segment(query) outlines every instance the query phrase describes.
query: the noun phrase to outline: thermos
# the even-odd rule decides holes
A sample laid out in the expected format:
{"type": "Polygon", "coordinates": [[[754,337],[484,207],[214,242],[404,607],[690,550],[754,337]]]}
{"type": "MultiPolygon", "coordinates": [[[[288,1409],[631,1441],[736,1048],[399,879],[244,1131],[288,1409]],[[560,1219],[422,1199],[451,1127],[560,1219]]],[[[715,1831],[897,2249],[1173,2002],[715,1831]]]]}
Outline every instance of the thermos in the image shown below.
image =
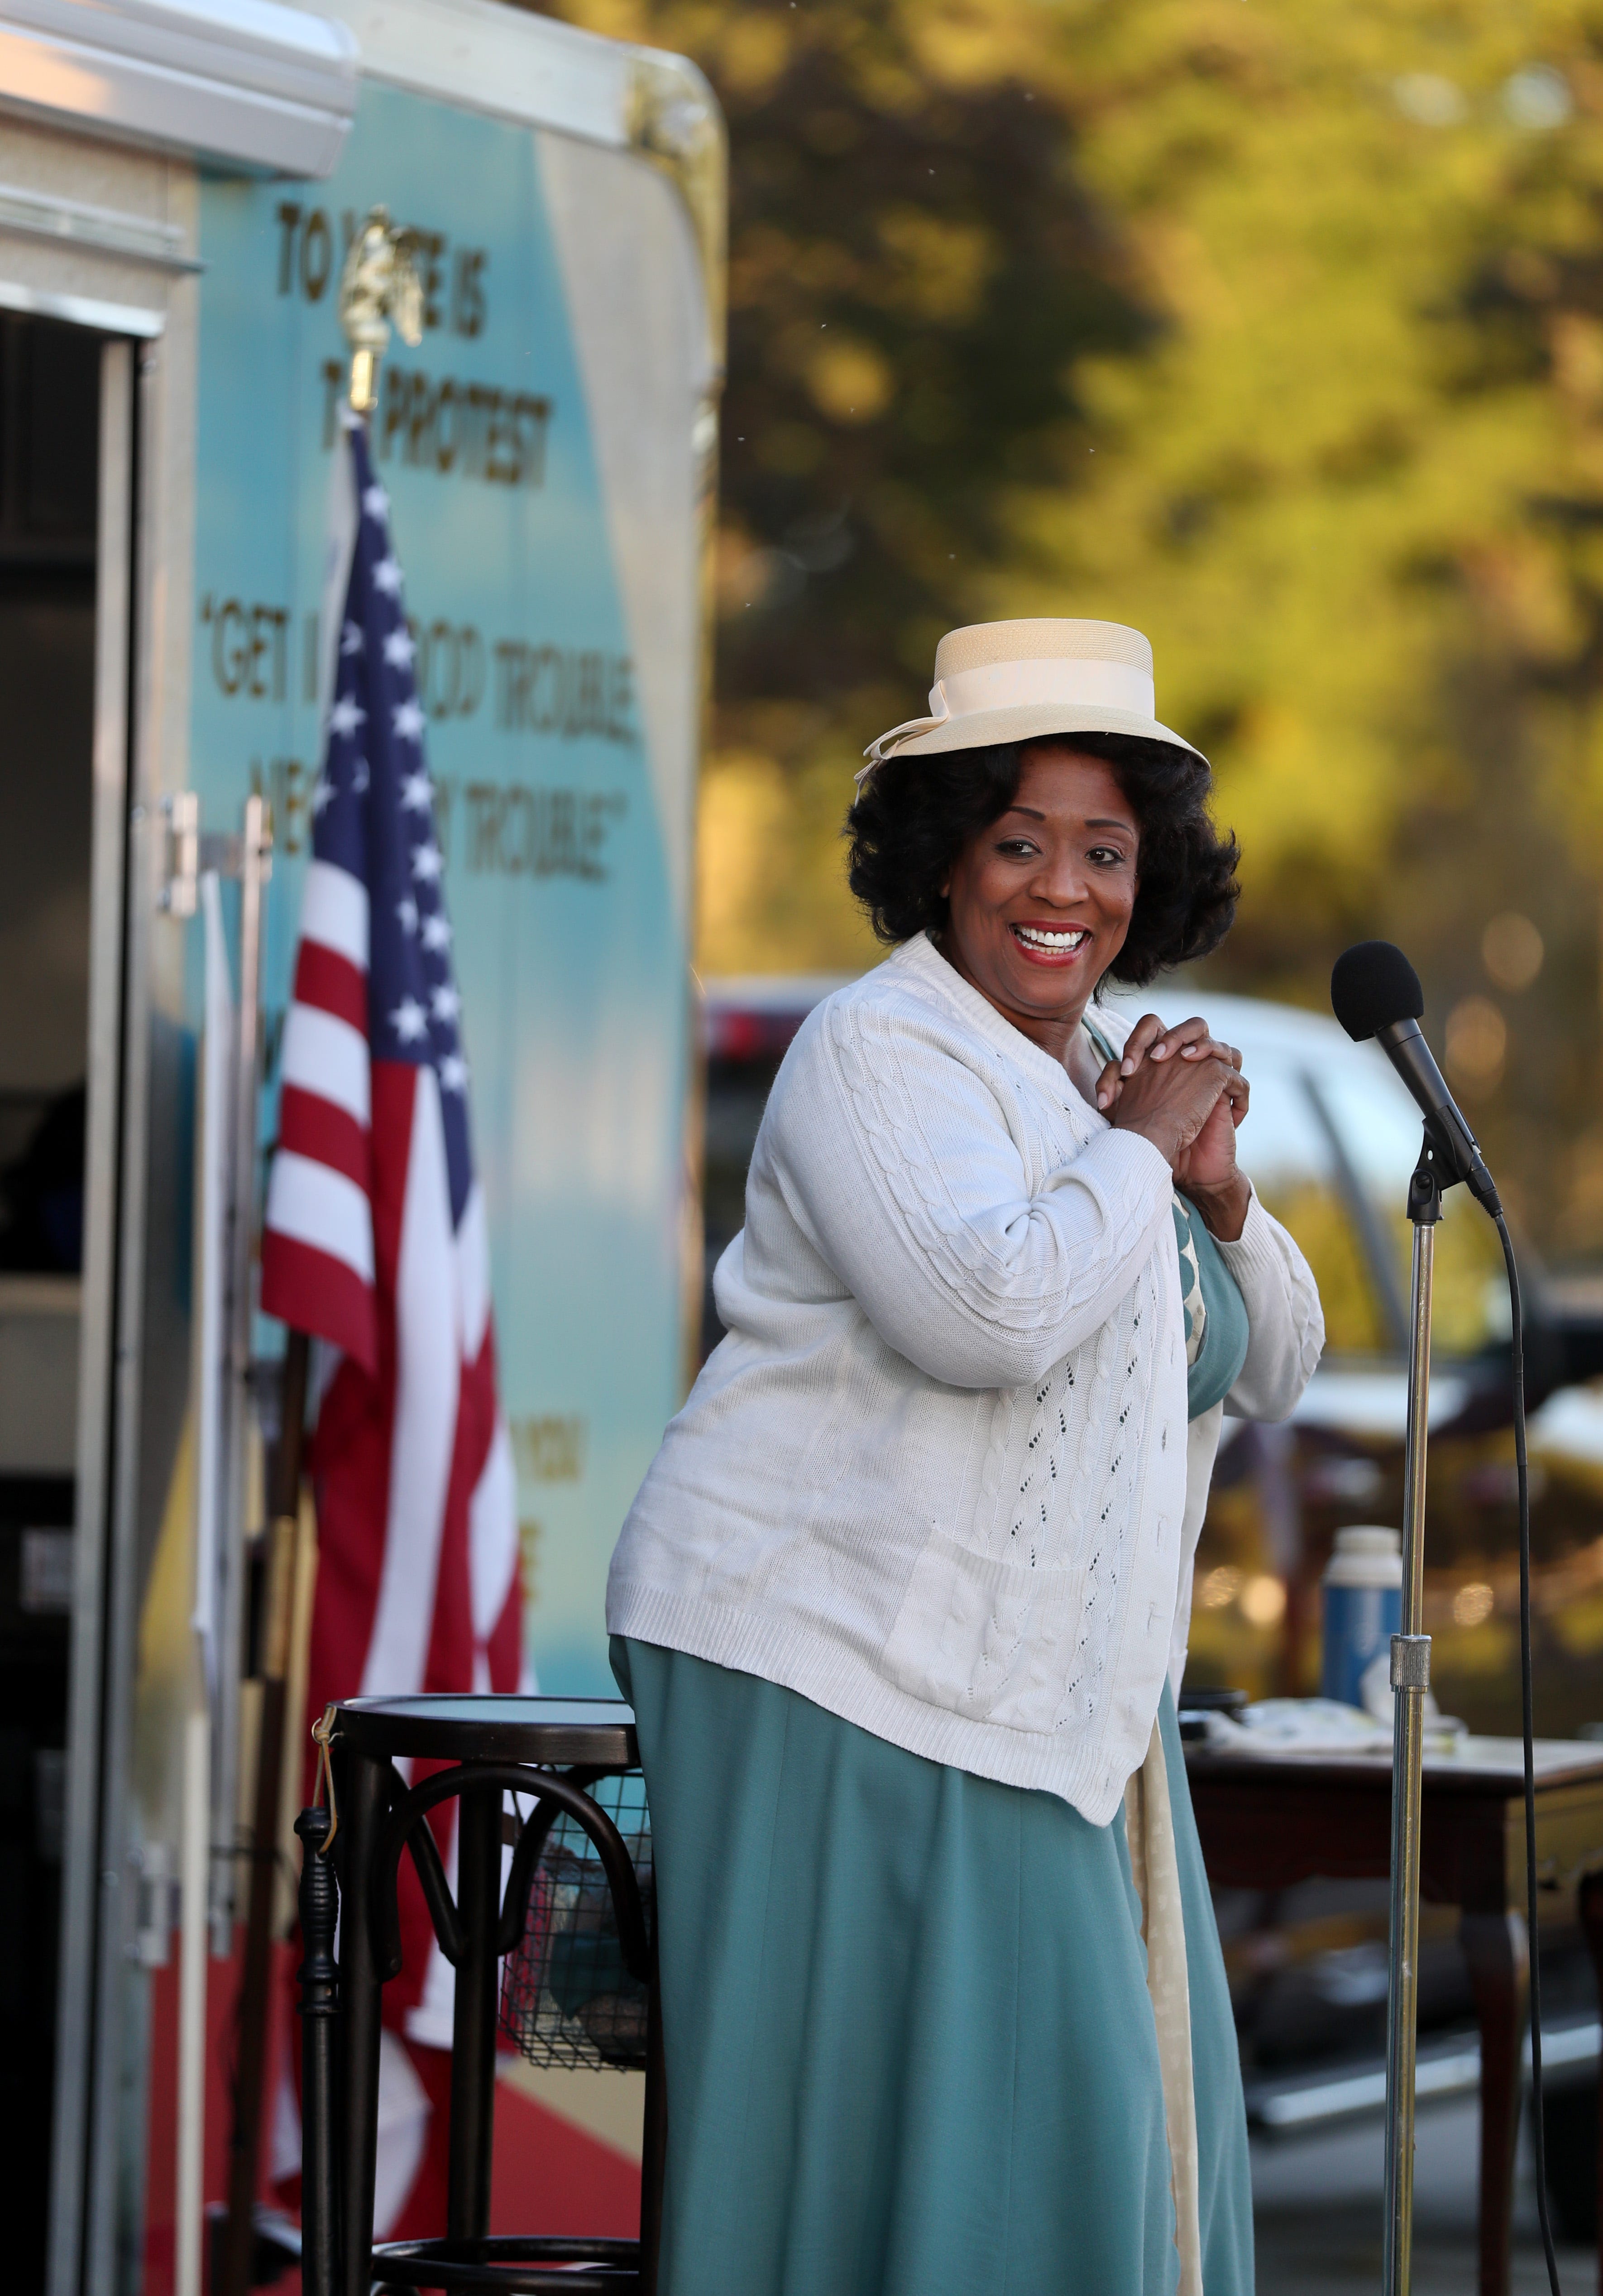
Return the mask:
{"type": "Polygon", "coordinates": [[[1377,1656],[1389,1650],[1391,1636],[1401,1631],[1402,1601],[1401,1535],[1397,1530],[1376,1526],[1351,1526],[1337,1530],[1333,1554],[1322,1578],[1322,1693],[1328,1698],[1359,1707],[1362,1702],[1361,1686],[1362,1675],[1377,1656]]]}

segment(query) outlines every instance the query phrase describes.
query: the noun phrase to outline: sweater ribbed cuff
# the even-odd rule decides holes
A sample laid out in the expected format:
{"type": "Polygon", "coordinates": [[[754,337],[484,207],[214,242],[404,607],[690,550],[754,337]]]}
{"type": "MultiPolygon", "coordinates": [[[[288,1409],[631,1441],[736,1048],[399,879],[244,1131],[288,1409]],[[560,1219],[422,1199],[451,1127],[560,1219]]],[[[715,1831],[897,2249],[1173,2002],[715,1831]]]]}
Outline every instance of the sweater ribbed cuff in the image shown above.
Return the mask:
{"type": "Polygon", "coordinates": [[[1245,1298],[1252,1296],[1248,1287],[1261,1285],[1270,1275],[1283,1273],[1283,1263],[1275,1242],[1272,1226],[1255,1193],[1252,1189],[1241,1235],[1232,1242],[1215,1238],[1218,1248],[1245,1298]]]}
{"type": "Polygon", "coordinates": [[[1173,1201],[1174,1185],[1170,1165],[1160,1151],[1141,1133],[1111,1128],[1091,1144],[1100,1155],[1116,1154],[1127,1165],[1135,1185],[1165,1206],[1173,1201]]]}

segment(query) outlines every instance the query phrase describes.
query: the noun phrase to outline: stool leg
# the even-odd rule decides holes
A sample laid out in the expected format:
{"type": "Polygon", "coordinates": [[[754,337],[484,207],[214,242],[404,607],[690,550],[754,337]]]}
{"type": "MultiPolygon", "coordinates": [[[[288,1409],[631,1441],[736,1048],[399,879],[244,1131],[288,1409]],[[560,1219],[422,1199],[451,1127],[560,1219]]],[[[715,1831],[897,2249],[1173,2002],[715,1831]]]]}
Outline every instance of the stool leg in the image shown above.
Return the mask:
{"type": "Polygon", "coordinates": [[[339,2237],[334,2169],[334,2055],[338,2008],[334,1948],[338,1911],[338,1888],[331,1858],[323,1854],[331,1823],[327,1808],[303,1809],[295,1826],[304,1846],[299,1899],[304,1956],[299,1974],[303,2038],[302,2296],[335,2296],[339,2237]]]}
{"type": "Polygon", "coordinates": [[[463,1790],[458,1803],[458,1906],[464,1946],[455,1974],[450,2126],[448,2231],[453,2238],[482,2238],[488,2231],[493,2152],[498,1964],[496,1933],[499,1922],[502,1858],[502,1789],[463,1790]]]}
{"type": "Polygon", "coordinates": [[[1460,1918],[1460,1937],[1468,1962],[1480,2030],[1482,2070],[1479,2226],[1479,2296],[1509,2296],[1515,2171],[1522,2103],[1521,2058],[1528,2019],[1528,1941],[1525,1921],[1518,1913],[1490,1914],[1465,1912],[1460,1918]]]}
{"type": "Polygon", "coordinates": [[[653,1922],[648,2013],[647,2060],[642,2169],[640,2296],[656,2296],[662,2223],[667,2136],[667,2103],[656,1934],[653,1922]]]}
{"type": "Polygon", "coordinates": [[[345,1914],[341,1929],[339,1981],[345,2048],[342,2144],[343,2267],[335,2296],[367,2296],[371,2286],[376,2169],[382,1988],[375,1964],[368,1915],[368,1883],[377,1836],[387,1806],[389,1764],[348,1754],[341,1759],[336,1740],[337,1792],[340,1822],[336,1841],[345,1914]]]}
{"type": "MultiPolygon", "coordinates": [[[[1600,2002],[1603,2002],[1603,1874],[1592,1874],[1583,1879],[1579,1891],[1579,1909],[1582,1927],[1592,1958],[1600,2002]]],[[[1600,2087],[1599,2118],[1599,2156],[1596,2166],[1599,2229],[1603,2231],[1603,2088],[1600,2087]]],[[[1599,2289],[1603,2296],[1603,2240],[1599,2242],[1599,2289]]],[[[1603,2067],[1599,2080],[1603,2083],[1603,2067]]]]}

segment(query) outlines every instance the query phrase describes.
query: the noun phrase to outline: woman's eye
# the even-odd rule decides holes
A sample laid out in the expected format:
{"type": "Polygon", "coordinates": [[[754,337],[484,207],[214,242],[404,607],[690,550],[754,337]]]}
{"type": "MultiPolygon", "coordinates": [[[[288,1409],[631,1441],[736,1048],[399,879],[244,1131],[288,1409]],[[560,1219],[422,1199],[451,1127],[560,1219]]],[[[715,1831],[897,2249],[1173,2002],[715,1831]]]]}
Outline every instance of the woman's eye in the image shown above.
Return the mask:
{"type": "Polygon", "coordinates": [[[1126,857],[1121,849],[1108,847],[1099,847],[1091,849],[1087,858],[1101,865],[1124,865],[1126,857]]]}
{"type": "Polygon", "coordinates": [[[1039,849],[1030,839],[1019,837],[1000,840],[996,850],[1010,857],[1025,857],[1034,856],[1039,849]]]}

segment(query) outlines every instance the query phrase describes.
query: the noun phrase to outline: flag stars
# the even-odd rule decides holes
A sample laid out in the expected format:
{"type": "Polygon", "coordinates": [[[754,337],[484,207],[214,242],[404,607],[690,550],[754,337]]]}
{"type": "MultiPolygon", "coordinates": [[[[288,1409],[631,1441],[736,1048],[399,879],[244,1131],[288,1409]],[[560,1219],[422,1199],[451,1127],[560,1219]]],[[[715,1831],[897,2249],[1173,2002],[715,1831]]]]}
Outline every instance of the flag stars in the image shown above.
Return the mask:
{"type": "Polygon", "coordinates": [[[454,971],[454,931],[444,912],[446,868],[428,759],[431,715],[416,685],[424,642],[408,619],[405,581],[388,527],[395,512],[387,489],[366,460],[365,441],[356,434],[358,532],[348,571],[348,603],[332,627],[337,676],[326,723],[323,773],[312,775],[307,810],[315,857],[364,881],[373,900],[370,978],[374,1057],[426,1067],[435,1075],[444,1115],[453,1203],[458,1217],[472,1180],[469,1128],[470,1070],[462,1038],[465,1004],[454,971]]]}
{"type": "Polygon", "coordinates": [[[404,1045],[419,1041],[425,1037],[427,1031],[427,1015],[421,1004],[414,997],[405,996],[389,1016],[391,1026],[399,1042],[404,1045]]]}

